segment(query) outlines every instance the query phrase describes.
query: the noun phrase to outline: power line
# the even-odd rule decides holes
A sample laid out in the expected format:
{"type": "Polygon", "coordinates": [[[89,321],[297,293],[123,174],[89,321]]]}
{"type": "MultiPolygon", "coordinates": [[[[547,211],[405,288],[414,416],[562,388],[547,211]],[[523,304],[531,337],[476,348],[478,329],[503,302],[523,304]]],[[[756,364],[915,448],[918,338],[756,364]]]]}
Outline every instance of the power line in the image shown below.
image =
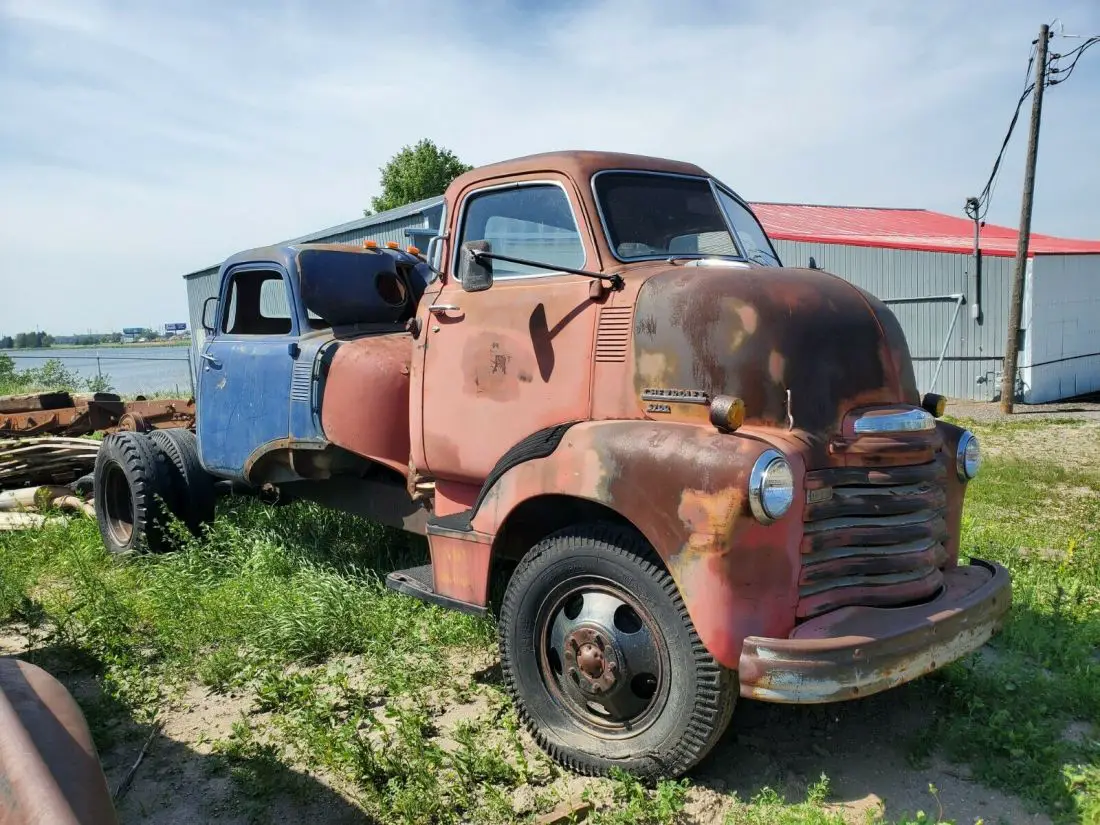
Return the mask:
{"type": "MultiPolygon", "coordinates": [[[[1032,42],[1027,67],[1025,73],[1025,86],[1017,102],[1014,112],[986,183],[977,197],[968,198],[964,210],[968,217],[976,221],[983,221],[988,213],[998,180],[1004,156],[1025,102],[1035,90],[1035,83],[1031,77],[1037,50],[1037,40],[1032,42]]],[[[1100,36],[1092,36],[1087,38],[1079,45],[1064,54],[1053,53],[1049,55],[1043,75],[1044,86],[1055,86],[1069,79],[1082,55],[1090,48],[1100,42],[1100,36]],[[1072,58],[1072,62],[1064,68],[1059,63],[1072,58]]],[[[1062,33],[1061,37],[1073,37],[1062,33]]]]}
{"type": "Polygon", "coordinates": [[[1073,57],[1072,62],[1066,70],[1054,65],[1050,70],[1051,75],[1061,75],[1049,81],[1047,85],[1052,86],[1062,83],[1069,79],[1082,55],[1092,46],[1100,41],[1100,36],[1094,36],[1087,39],[1083,43],[1064,55],[1052,54],[1052,62],[1073,57]]]}

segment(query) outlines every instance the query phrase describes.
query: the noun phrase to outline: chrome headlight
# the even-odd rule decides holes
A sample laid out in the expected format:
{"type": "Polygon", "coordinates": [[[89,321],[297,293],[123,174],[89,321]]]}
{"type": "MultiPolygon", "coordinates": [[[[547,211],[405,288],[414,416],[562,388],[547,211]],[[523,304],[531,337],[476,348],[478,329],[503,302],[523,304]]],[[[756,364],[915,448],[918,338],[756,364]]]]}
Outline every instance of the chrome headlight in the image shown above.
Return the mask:
{"type": "Polygon", "coordinates": [[[959,478],[964,481],[968,481],[974,478],[980,469],[981,461],[980,445],[977,437],[969,431],[964,431],[958,443],[956,462],[959,478]]]}
{"type": "Polygon", "coordinates": [[[794,497],[794,483],[792,470],[786,458],[779,452],[773,449],[768,449],[758,458],[751,471],[749,479],[749,500],[752,513],[761,523],[768,524],[783,516],[791,507],[794,497]]]}

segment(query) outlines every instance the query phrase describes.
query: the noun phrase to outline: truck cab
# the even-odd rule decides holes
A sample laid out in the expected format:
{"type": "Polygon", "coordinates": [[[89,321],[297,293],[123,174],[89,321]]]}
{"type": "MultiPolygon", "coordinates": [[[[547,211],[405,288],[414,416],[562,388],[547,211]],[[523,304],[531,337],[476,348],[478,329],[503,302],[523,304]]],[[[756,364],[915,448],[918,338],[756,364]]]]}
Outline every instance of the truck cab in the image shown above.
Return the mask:
{"type": "Polygon", "coordinates": [[[307,498],[427,535],[432,564],[389,575],[393,590],[473,614],[487,611],[490,574],[503,560],[516,565],[497,612],[504,678],[534,738],[561,763],[590,774],[618,767],[648,776],[681,774],[705,756],[726,727],[737,695],[776,702],[813,703],[859,698],[919,677],[979,647],[997,630],[1009,606],[1011,587],[1005,568],[977,559],[959,564],[963,496],[981,461],[974,435],[941,420],[943,398],[918,394],[907,343],[893,314],[872,295],[825,271],[785,267],[749,206],[730,188],[695,165],[657,158],[594,152],[563,152],[526,157],[473,170],[452,182],[445,195],[445,223],[426,251],[305,245],[252,250],[225,261],[219,297],[211,300],[199,373],[197,437],[205,471],[288,499],[307,498]]]}

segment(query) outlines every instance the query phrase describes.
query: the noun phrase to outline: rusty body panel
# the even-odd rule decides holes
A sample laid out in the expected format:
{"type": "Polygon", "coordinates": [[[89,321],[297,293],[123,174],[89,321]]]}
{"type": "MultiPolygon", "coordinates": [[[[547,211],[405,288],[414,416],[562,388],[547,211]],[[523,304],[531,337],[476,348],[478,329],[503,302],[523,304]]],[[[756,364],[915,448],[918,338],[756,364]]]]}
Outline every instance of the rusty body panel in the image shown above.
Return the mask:
{"type": "Polygon", "coordinates": [[[690,425],[639,420],[579,423],[568,430],[554,455],[522,463],[507,472],[490,490],[471,521],[472,530],[495,537],[520,503],[549,494],[567,495],[602,504],[632,523],[649,541],[664,560],[681,591],[700,638],[715,657],[728,667],[736,667],[742,639],[750,635],[784,635],[792,629],[797,586],[799,524],[791,518],[765,526],[751,517],[747,505],[748,474],[754,460],[775,443],[764,430],[728,435],[690,425]]]}
{"type": "Polygon", "coordinates": [[[801,624],[789,638],[747,638],[738,664],[741,695],[765,701],[808,704],[860,698],[886,690],[930,672],[981,647],[1001,625],[1011,603],[1011,584],[1007,570],[998,564],[977,561],[971,565],[947,570],[943,591],[932,601],[908,607],[879,608],[864,606],[842,608],[801,624]]]}
{"type": "Polygon", "coordinates": [[[114,825],[117,821],[111,798],[86,721],[73,698],[60,683],[36,666],[10,658],[0,658],[0,825],[114,825]]]}
{"type": "Polygon", "coordinates": [[[794,427],[819,436],[839,432],[845,415],[853,408],[896,403],[917,404],[919,400],[904,338],[890,336],[879,319],[888,309],[844,280],[817,271],[760,267],[680,267],[655,272],[640,289],[634,313],[634,389],[642,400],[659,400],[646,415],[705,422],[705,399],[722,393],[744,399],[747,423],[787,428],[793,418],[794,427]],[[660,397],[670,390],[702,394],[702,404],[660,397]]]}
{"type": "Polygon", "coordinates": [[[408,332],[363,337],[340,343],[329,367],[321,401],[321,426],[326,439],[336,445],[407,475],[409,471],[410,439],[409,421],[410,365],[413,352],[412,339],[408,332]]]}

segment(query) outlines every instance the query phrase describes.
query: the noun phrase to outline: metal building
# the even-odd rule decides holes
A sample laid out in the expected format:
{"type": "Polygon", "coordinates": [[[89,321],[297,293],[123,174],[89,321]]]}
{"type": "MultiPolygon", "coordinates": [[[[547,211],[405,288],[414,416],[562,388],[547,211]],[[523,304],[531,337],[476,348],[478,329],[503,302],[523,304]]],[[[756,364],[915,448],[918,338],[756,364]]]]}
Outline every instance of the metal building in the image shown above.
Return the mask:
{"type": "MultiPolygon", "coordinates": [[[[980,233],[980,259],[974,256],[974,224],[966,219],[920,209],[894,209],[763,203],[752,205],[786,265],[805,266],[812,255],[819,267],[849,280],[888,303],[905,331],[921,392],[935,391],[950,397],[986,401],[998,398],[1006,339],[1012,275],[1018,236],[1014,229],[986,224],[980,233]]],[[[1100,241],[1073,240],[1033,233],[1029,243],[1016,394],[1027,403],[1042,403],[1100,390],[1100,241]]]]}
{"type": "MultiPolygon", "coordinates": [[[[752,205],[787,266],[806,266],[812,256],[817,266],[851,281],[888,303],[906,332],[921,392],[933,391],[955,398],[994,401],[999,395],[1016,240],[1016,230],[986,224],[981,231],[980,258],[974,255],[973,224],[968,220],[925,210],[758,203],[752,205]]],[[[1100,391],[1100,241],[1079,241],[1032,233],[1027,267],[1017,393],[1026,403],[1039,403],[1100,391]]],[[[361,243],[367,239],[425,246],[440,224],[444,200],[435,197],[296,238],[289,242],[361,243]]],[[[206,298],[217,293],[218,265],[185,275],[194,348],[203,347],[202,306],[206,298]]]]}

